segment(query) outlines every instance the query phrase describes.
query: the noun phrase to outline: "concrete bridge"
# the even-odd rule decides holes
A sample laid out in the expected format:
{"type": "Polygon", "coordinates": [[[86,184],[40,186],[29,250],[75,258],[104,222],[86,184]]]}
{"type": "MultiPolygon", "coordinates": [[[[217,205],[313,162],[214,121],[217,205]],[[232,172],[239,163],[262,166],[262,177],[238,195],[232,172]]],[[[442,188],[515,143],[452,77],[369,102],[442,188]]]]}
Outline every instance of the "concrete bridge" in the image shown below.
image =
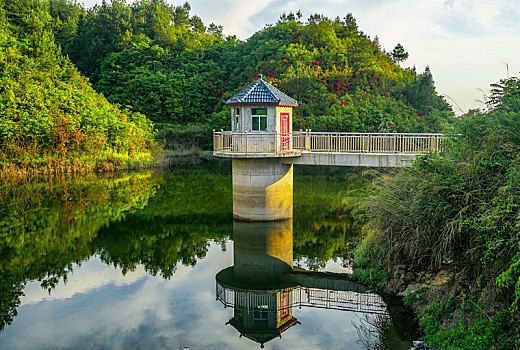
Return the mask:
{"type": "Polygon", "coordinates": [[[214,151],[215,156],[241,159],[264,158],[283,158],[279,161],[285,164],[336,166],[389,167],[409,167],[417,155],[432,151],[437,151],[441,150],[446,137],[442,134],[384,133],[344,133],[312,132],[308,130],[291,133],[263,133],[222,131],[213,133],[214,151]]]}
{"type": "Polygon", "coordinates": [[[250,84],[224,103],[230,107],[231,127],[232,131],[213,132],[214,156],[233,158],[233,205],[234,217],[239,220],[256,221],[282,220],[292,218],[293,192],[293,165],[350,166],[377,167],[408,167],[419,154],[442,149],[445,137],[441,134],[350,133],[330,133],[306,131],[293,131],[293,107],[298,107],[299,102],[263,80],[261,74],[258,80],[250,84]]]}

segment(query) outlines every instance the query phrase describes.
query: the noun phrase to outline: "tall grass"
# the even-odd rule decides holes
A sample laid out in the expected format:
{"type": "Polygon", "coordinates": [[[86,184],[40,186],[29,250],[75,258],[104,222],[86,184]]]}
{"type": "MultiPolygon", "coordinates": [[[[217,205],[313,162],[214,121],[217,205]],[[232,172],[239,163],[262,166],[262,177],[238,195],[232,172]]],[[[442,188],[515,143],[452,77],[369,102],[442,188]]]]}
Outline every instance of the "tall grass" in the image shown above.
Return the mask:
{"type": "Polygon", "coordinates": [[[504,298],[511,302],[511,318],[518,327],[520,296],[520,79],[512,78],[495,84],[489,112],[471,112],[458,121],[449,145],[444,152],[427,154],[418,158],[411,168],[383,175],[374,180],[372,191],[361,206],[369,224],[364,227],[365,239],[356,251],[356,261],[368,261],[388,267],[399,264],[404,264],[413,269],[437,268],[446,263],[472,274],[486,276],[488,281],[498,287],[504,298]]]}

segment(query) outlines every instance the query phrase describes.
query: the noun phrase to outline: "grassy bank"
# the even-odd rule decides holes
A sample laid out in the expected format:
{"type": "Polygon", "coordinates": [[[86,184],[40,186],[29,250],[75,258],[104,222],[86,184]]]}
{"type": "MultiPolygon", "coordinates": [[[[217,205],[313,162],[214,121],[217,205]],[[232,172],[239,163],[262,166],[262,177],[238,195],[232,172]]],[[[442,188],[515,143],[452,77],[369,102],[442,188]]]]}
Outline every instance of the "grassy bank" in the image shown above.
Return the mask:
{"type": "Polygon", "coordinates": [[[131,155],[125,155],[117,153],[96,155],[98,156],[86,155],[71,156],[66,158],[57,157],[52,155],[31,155],[19,158],[15,161],[6,161],[0,167],[0,178],[7,180],[26,178],[39,175],[51,175],[72,174],[92,172],[105,172],[119,170],[139,169],[156,165],[157,163],[157,157],[149,151],[131,155]]]}
{"type": "Polygon", "coordinates": [[[355,256],[359,277],[367,283],[382,287],[393,284],[395,292],[407,295],[423,286],[423,292],[418,298],[422,303],[414,303],[427,341],[442,349],[504,349],[519,348],[520,252],[520,81],[513,77],[494,85],[487,112],[471,112],[459,120],[450,143],[444,152],[421,156],[410,169],[379,176],[372,184],[373,191],[361,205],[368,224],[364,228],[364,241],[358,246],[355,256]]]}

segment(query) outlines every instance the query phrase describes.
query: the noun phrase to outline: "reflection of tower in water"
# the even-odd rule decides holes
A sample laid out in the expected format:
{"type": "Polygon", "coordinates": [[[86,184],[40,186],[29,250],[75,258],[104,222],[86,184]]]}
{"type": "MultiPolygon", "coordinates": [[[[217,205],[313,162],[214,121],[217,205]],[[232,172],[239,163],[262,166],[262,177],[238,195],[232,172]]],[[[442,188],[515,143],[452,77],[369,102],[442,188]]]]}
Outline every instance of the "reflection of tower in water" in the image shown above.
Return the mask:
{"type": "Polygon", "coordinates": [[[303,306],[371,313],[386,314],[386,306],[379,295],[369,293],[360,285],[348,279],[349,275],[313,272],[293,267],[293,232],[292,219],[282,221],[252,222],[234,222],[234,265],[219,272],[216,277],[216,289],[217,297],[225,306],[234,307],[233,317],[226,323],[232,325],[243,336],[262,344],[278,337],[289,328],[299,323],[293,315],[292,308],[303,306]]]}
{"type": "Polygon", "coordinates": [[[233,226],[234,230],[234,274],[236,278],[245,281],[254,282],[271,283],[279,280],[286,274],[292,272],[293,256],[293,240],[292,219],[281,221],[249,222],[234,222],[233,226]]]}
{"type": "Polygon", "coordinates": [[[234,222],[234,266],[223,270],[217,274],[217,298],[227,306],[231,306],[235,309],[233,316],[228,323],[238,330],[240,335],[259,343],[263,348],[264,343],[281,336],[283,332],[299,322],[292,316],[292,291],[297,285],[289,281],[285,281],[284,277],[292,272],[293,250],[292,219],[283,221],[245,222],[234,222]]]}

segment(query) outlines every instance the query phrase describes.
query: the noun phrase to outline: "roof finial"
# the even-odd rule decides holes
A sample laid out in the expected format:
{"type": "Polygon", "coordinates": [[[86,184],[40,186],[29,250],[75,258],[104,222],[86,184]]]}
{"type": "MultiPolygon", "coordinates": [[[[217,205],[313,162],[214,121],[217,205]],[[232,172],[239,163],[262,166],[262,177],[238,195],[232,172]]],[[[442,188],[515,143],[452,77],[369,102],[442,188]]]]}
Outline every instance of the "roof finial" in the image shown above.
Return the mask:
{"type": "Polygon", "coordinates": [[[262,81],[263,74],[260,73],[259,75],[259,79],[261,79],[262,81]]]}

